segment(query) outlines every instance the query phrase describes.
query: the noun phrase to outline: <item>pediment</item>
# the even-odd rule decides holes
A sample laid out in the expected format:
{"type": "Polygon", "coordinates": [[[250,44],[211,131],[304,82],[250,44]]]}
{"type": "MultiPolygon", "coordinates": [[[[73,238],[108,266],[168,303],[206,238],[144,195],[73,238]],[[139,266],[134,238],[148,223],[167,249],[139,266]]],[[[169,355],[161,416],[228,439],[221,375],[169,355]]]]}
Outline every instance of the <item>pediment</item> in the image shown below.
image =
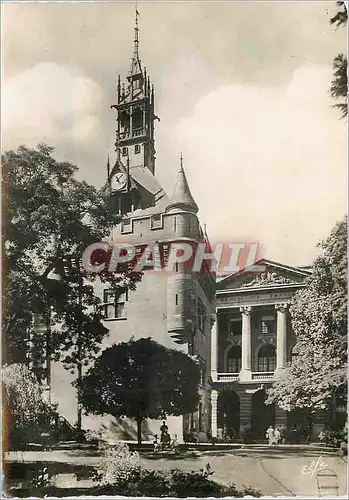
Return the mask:
{"type": "Polygon", "coordinates": [[[308,269],[295,267],[281,264],[264,259],[262,259],[255,264],[265,269],[256,271],[254,269],[248,268],[242,270],[238,272],[225,277],[217,283],[217,290],[222,290],[241,289],[241,291],[248,289],[255,288],[278,287],[282,286],[302,284],[304,281],[311,273],[308,269]]]}

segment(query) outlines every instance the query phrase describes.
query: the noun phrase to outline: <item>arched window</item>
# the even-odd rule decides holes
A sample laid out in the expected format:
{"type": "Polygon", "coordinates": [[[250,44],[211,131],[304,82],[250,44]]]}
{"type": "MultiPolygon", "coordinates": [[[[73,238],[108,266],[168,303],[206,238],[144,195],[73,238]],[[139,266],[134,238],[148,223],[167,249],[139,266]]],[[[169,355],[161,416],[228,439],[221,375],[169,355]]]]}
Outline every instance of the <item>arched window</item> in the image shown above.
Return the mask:
{"type": "Polygon", "coordinates": [[[270,372],[275,370],[276,368],[276,351],[274,346],[270,345],[266,345],[262,347],[261,348],[258,353],[258,371],[261,372],[270,372]]]}
{"type": "Polygon", "coordinates": [[[295,357],[297,357],[299,354],[299,349],[297,345],[294,345],[291,350],[290,354],[290,358],[291,364],[295,357]]]}
{"type": "Polygon", "coordinates": [[[239,346],[233,346],[229,351],[227,357],[227,372],[230,373],[236,373],[240,372],[242,365],[242,363],[241,358],[242,360],[241,347],[239,346]]]}

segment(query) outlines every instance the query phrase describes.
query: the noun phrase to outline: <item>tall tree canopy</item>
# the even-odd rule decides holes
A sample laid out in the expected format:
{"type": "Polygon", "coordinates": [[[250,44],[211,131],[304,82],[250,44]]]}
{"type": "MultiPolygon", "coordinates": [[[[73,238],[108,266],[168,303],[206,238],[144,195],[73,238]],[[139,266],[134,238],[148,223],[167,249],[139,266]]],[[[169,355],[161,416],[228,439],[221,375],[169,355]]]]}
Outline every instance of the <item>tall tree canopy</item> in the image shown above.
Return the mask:
{"type": "Polygon", "coordinates": [[[44,401],[43,392],[37,380],[26,366],[22,364],[13,364],[6,367],[2,370],[3,392],[3,426],[8,439],[7,445],[11,448],[15,448],[26,443],[32,442],[39,437],[42,431],[49,429],[50,417],[54,412],[54,408],[44,401]]]}
{"type": "Polygon", "coordinates": [[[292,301],[290,309],[293,330],[296,336],[297,355],[292,360],[291,364],[280,377],[269,391],[268,402],[276,401],[281,408],[288,410],[299,408],[326,409],[334,396],[345,396],[347,385],[347,218],[336,224],[329,237],[319,245],[322,249],[322,254],[314,262],[312,275],[305,281],[305,288],[296,293],[292,301]]]}
{"type": "MultiPolygon", "coordinates": [[[[333,65],[334,74],[330,89],[330,94],[334,99],[340,101],[334,105],[341,110],[343,117],[347,115],[347,89],[348,85],[347,76],[347,57],[345,54],[341,53],[334,58],[333,65]]],[[[330,22],[337,27],[346,26],[348,17],[347,8],[344,1],[338,1],[337,4],[338,9],[335,15],[331,18],[330,22]]]]}
{"type": "MultiPolygon", "coordinates": [[[[4,185],[3,210],[3,234],[5,266],[5,290],[3,302],[4,347],[5,361],[11,362],[23,359],[23,351],[34,350],[36,357],[49,355],[51,359],[61,359],[68,368],[86,363],[98,352],[101,342],[108,332],[103,324],[99,298],[95,296],[93,284],[80,265],[79,260],[87,246],[99,241],[110,234],[111,228],[120,221],[108,192],[104,190],[99,190],[85,182],[76,179],[77,167],[67,162],[58,162],[54,157],[54,148],[40,144],[36,150],[21,146],[15,151],[7,151],[2,158],[4,185]],[[43,329],[33,329],[33,316],[36,312],[43,319],[43,329]],[[30,346],[25,344],[31,329],[33,338],[30,346]],[[58,280],[51,279],[53,271],[60,276],[58,280]]],[[[120,293],[125,288],[134,288],[142,275],[134,272],[126,264],[118,274],[101,274],[97,277],[120,293]]]]}
{"type": "Polygon", "coordinates": [[[138,441],[141,442],[141,423],[145,418],[161,419],[168,415],[181,415],[195,411],[199,400],[198,390],[200,371],[198,364],[185,354],[177,350],[167,348],[148,338],[117,344],[105,350],[83,378],[81,386],[82,400],[86,412],[100,415],[107,414],[117,417],[124,416],[135,419],[137,423],[138,435],[138,441]]]}

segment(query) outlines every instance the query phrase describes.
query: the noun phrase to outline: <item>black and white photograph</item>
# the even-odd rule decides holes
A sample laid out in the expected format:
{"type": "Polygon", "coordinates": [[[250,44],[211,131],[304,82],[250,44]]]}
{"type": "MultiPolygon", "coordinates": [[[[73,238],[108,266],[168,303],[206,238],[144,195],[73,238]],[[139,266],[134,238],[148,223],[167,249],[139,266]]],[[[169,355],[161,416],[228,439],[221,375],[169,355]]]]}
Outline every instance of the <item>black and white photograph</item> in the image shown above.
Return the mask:
{"type": "Polygon", "coordinates": [[[347,416],[348,341],[347,310],[347,30],[348,2],[327,0],[181,1],[1,1],[2,330],[2,496],[9,498],[122,497],[267,498],[347,498],[348,421],[347,416]]]}

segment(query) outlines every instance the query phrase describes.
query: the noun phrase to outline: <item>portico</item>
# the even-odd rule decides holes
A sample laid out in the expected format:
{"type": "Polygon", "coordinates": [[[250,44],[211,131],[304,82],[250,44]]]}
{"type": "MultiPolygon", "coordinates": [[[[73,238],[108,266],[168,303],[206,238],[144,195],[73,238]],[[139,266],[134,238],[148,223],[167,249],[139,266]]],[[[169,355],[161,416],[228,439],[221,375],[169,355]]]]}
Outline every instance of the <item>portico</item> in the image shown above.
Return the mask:
{"type": "Polygon", "coordinates": [[[289,311],[289,304],[293,296],[303,285],[303,280],[310,274],[306,270],[285,266],[269,261],[265,261],[265,271],[256,275],[246,271],[222,279],[217,285],[216,310],[216,320],[211,333],[211,377],[212,381],[211,400],[211,430],[214,437],[229,433],[249,427],[257,438],[267,424],[280,425],[286,423],[286,413],[272,405],[265,405],[266,391],[272,384],[277,374],[284,369],[291,360],[291,354],[295,341],[291,326],[289,311]]]}

